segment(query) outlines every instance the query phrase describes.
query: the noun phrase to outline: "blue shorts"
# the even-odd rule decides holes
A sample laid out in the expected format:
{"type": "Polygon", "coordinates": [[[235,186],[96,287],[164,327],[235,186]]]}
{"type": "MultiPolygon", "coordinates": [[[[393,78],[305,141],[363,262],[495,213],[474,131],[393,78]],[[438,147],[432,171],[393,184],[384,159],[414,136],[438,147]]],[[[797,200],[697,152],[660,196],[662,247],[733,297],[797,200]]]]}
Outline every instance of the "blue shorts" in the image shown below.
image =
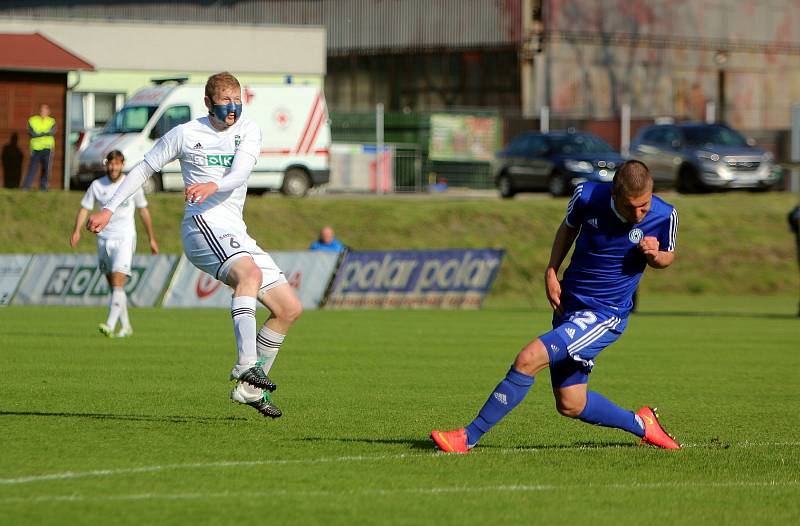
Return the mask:
{"type": "Polygon", "coordinates": [[[594,366],[594,359],[601,351],[619,338],[626,327],[627,319],[599,311],[589,310],[580,310],[566,313],[562,317],[554,312],[553,321],[554,329],[539,338],[544,344],[549,356],[550,364],[551,383],[554,388],[566,387],[571,385],[587,383],[589,374],[594,366]]]}

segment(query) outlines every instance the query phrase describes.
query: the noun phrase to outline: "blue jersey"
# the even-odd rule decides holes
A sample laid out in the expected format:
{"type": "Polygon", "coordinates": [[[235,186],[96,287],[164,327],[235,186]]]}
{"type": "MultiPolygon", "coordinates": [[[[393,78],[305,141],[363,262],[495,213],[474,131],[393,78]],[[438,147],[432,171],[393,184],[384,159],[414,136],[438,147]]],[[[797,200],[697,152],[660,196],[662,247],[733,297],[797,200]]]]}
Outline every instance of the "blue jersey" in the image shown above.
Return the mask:
{"type": "Polygon", "coordinates": [[[568,226],[580,229],[570,263],[564,273],[562,283],[562,305],[566,311],[572,312],[582,309],[598,310],[622,317],[627,316],[632,307],[632,298],[647,264],[646,258],[638,247],[639,242],[646,236],[657,237],[660,251],[674,251],[678,224],[677,210],[654,194],[650,209],[641,223],[633,224],[626,222],[618,213],[614,206],[611,194],[611,184],[586,182],[577,186],[568,206],[565,222],[568,226]]]}
{"type": "Polygon", "coordinates": [[[319,240],[315,241],[310,245],[309,249],[314,250],[330,252],[342,252],[345,248],[344,244],[340,241],[338,239],[334,238],[331,242],[327,244],[319,240]]]}

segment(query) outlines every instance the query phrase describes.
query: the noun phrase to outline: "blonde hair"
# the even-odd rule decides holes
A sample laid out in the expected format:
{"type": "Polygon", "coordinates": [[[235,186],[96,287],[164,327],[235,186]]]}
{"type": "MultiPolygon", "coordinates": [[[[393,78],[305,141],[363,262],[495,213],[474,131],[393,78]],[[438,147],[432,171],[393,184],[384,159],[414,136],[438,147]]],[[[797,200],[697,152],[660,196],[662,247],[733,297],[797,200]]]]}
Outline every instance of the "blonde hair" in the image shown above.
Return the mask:
{"type": "Polygon", "coordinates": [[[636,160],[628,160],[622,164],[616,173],[613,179],[612,188],[614,195],[625,195],[631,197],[640,196],[653,190],[653,180],[648,168],[643,162],[636,160]]]}
{"type": "Polygon", "coordinates": [[[241,88],[240,84],[236,77],[227,71],[225,72],[221,72],[210,76],[207,81],[205,87],[205,96],[206,96],[213,101],[214,96],[221,90],[227,88],[241,88]]]}

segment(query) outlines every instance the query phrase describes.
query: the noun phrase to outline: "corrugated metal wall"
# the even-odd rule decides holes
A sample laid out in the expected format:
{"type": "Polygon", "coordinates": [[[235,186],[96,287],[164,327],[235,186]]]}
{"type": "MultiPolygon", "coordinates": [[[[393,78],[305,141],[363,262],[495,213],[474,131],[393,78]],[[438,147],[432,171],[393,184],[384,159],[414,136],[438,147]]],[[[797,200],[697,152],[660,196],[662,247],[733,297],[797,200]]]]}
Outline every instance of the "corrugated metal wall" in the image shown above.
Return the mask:
{"type": "Polygon", "coordinates": [[[59,18],[84,18],[123,21],[139,20],[153,22],[192,23],[321,25],[327,28],[328,55],[345,54],[352,52],[379,52],[396,50],[446,48],[507,47],[519,43],[521,36],[521,0],[254,0],[203,2],[180,0],[152,2],[118,1],[109,0],[104,2],[73,0],[32,1],[18,0],[0,2],[0,16],[59,18]]]}

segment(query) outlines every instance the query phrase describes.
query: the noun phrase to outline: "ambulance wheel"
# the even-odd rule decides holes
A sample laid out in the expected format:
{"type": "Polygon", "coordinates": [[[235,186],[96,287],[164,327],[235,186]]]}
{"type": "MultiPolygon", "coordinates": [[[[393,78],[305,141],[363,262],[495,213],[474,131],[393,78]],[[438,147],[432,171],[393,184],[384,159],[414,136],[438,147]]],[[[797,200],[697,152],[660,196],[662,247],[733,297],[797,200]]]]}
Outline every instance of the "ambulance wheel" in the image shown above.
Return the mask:
{"type": "Polygon", "coordinates": [[[302,197],[306,195],[311,185],[310,180],[306,172],[300,168],[290,168],[285,173],[281,191],[284,195],[292,197],[302,197]]]}

